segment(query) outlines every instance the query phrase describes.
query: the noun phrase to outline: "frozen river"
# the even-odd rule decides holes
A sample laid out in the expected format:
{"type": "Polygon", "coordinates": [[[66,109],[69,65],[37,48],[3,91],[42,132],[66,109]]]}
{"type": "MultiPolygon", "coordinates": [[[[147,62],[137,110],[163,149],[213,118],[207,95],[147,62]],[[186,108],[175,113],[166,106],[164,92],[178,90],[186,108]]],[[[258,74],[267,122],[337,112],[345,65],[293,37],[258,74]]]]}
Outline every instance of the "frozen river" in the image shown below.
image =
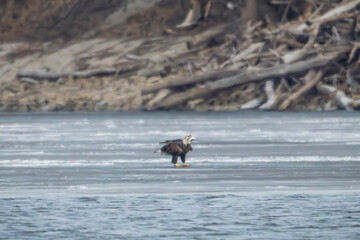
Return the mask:
{"type": "Polygon", "coordinates": [[[223,113],[171,113],[56,113],[20,114],[0,113],[0,239],[221,239],[360,239],[360,115],[356,113],[335,112],[331,113],[271,113],[255,112],[223,113]],[[187,161],[191,168],[174,169],[170,162],[172,157],[156,155],[152,152],[160,146],[159,141],[175,138],[182,138],[190,133],[198,139],[193,145],[194,151],[189,153],[187,161]]]}

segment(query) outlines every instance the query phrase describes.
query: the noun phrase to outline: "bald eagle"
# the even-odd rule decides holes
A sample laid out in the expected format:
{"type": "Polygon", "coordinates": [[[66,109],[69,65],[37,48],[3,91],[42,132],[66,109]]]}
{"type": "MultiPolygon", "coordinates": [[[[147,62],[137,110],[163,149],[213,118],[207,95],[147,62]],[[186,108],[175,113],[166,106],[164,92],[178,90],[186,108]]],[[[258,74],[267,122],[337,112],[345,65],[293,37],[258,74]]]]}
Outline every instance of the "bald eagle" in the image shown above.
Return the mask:
{"type": "Polygon", "coordinates": [[[182,167],[176,162],[178,161],[178,157],[180,156],[183,163],[183,167],[188,167],[190,166],[185,163],[186,159],[186,155],[188,152],[193,150],[191,146],[190,143],[196,139],[191,135],[189,135],[182,139],[169,140],[162,142],[159,143],[162,144],[166,144],[154,153],[156,153],[160,152],[162,154],[172,155],[172,163],[173,163],[175,167],[182,167]]]}

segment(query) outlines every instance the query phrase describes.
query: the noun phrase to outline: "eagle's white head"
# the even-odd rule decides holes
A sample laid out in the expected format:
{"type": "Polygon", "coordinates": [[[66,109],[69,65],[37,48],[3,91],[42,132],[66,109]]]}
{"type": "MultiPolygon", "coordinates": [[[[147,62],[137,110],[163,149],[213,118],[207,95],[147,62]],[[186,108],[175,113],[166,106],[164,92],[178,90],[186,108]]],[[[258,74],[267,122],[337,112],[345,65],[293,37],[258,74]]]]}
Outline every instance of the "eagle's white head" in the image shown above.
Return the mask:
{"type": "Polygon", "coordinates": [[[186,136],[183,140],[183,144],[186,145],[190,145],[192,141],[197,140],[191,135],[186,136]]]}

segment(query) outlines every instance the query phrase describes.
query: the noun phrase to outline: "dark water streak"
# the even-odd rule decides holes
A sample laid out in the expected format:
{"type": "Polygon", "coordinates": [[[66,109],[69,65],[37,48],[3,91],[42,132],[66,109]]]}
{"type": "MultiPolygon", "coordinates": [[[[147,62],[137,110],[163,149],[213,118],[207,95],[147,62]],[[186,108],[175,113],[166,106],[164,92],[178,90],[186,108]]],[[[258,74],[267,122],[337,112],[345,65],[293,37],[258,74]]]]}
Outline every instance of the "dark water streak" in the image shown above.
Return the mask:
{"type": "Polygon", "coordinates": [[[90,197],[32,198],[8,198],[0,200],[1,209],[0,214],[7,217],[1,220],[2,239],[18,238],[23,239],[58,239],[62,238],[79,239],[111,239],[120,237],[126,239],[142,239],[146,238],[155,239],[163,238],[172,239],[260,239],[358,239],[360,235],[358,229],[360,220],[359,195],[349,194],[334,195],[308,194],[253,196],[195,194],[191,195],[183,195],[179,194],[175,196],[155,195],[107,197],[90,197]]]}

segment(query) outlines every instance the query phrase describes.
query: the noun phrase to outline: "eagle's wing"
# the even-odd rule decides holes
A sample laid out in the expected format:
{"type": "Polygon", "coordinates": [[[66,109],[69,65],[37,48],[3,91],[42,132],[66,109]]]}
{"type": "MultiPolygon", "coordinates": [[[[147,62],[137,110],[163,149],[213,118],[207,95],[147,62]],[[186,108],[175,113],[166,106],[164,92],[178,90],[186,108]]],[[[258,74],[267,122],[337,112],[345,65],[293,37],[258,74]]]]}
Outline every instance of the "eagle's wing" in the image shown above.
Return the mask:
{"type": "Polygon", "coordinates": [[[191,145],[187,145],[185,151],[188,152],[193,150],[192,146],[191,145]]]}
{"type": "Polygon", "coordinates": [[[181,139],[177,139],[173,140],[167,140],[159,143],[162,144],[167,144],[171,142],[180,142],[183,140],[181,139]]]}
{"type": "Polygon", "coordinates": [[[161,148],[161,151],[166,153],[170,155],[179,155],[183,153],[183,149],[175,142],[171,142],[161,148]]]}

